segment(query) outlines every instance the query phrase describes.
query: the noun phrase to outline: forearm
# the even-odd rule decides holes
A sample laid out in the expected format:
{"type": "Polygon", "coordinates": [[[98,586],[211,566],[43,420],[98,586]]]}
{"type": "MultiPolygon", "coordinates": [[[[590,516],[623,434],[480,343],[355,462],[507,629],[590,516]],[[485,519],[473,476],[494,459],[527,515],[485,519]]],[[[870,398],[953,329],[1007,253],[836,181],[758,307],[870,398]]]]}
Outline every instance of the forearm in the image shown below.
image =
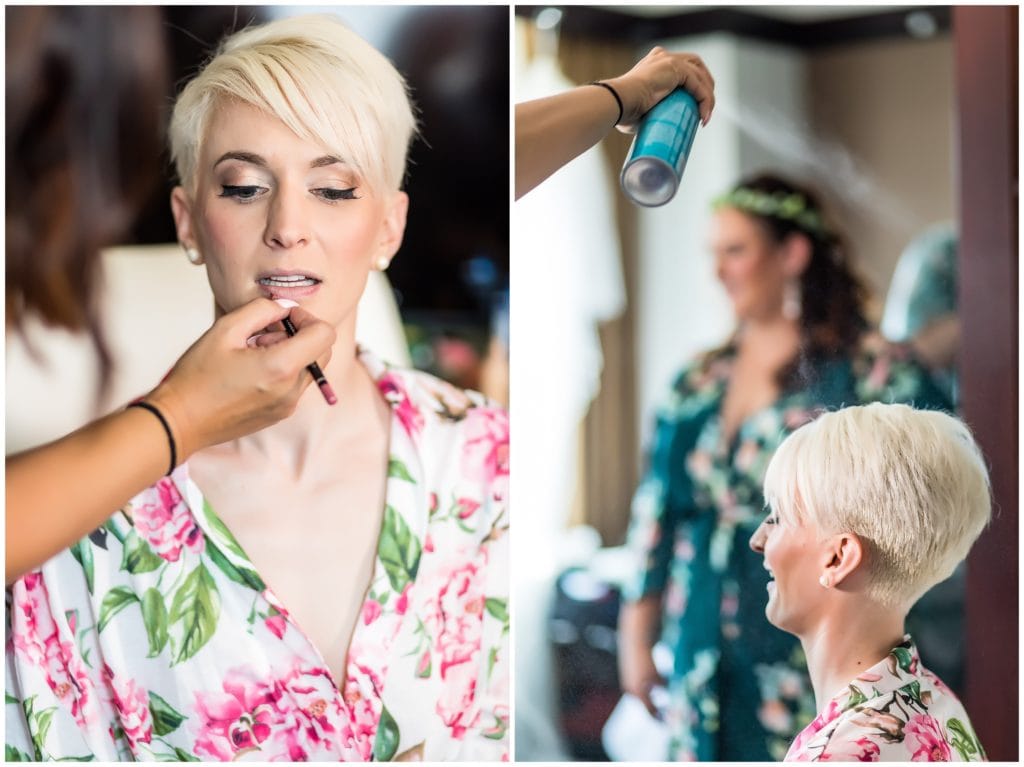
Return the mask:
{"type": "Polygon", "coordinates": [[[622,643],[626,646],[650,650],[656,642],[660,626],[662,614],[662,595],[658,593],[646,595],[635,601],[623,603],[620,611],[619,622],[619,632],[622,643]]]}
{"type": "Polygon", "coordinates": [[[129,408],[96,421],[57,441],[8,458],[6,464],[6,583],[10,583],[93,530],[135,495],[158,480],[168,471],[170,456],[167,434],[155,416],[139,408],[129,408]]]}
{"type": "Polygon", "coordinates": [[[604,88],[593,86],[582,86],[561,94],[517,104],[515,110],[516,159],[515,164],[515,195],[517,199],[527,193],[562,166],[582,153],[602,139],[614,125],[619,113],[619,108],[613,96],[604,88]]]}

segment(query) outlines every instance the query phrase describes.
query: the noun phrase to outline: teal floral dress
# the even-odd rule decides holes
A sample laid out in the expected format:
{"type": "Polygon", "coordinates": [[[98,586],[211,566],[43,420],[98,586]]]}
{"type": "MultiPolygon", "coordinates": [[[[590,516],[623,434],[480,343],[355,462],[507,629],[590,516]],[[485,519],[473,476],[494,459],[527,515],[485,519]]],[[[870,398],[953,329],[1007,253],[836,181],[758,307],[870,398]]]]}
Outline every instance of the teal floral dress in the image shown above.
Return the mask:
{"type": "Polygon", "coordinates": [[[670,703],[664,717],[672,733],[669,759],[711,761],[782,760],[795,736],[815,717],[815,702],[799,640],[769,624],[765,616],[767,575],[760,556],[747,543],[763,516],[762,480],[772,453],[787,435],[825,410],[877,401],[910,403],[923,408],[948,408],[948,404],[925,371],[909,358],[905,349],[866,339],[852,355],[811,364],[804,374],[805,386],[784,392],[777,401],[746,419],[730,443],[723,433],[720,409],[735,360],[735,348],[728,348],[707,361],[684,368],[658,415],[648,471],[634,497],[628,543],[636,558],[636,575],[624,592],[630,601],[656,593],[663,600],[662,642],[672,650],[674,666],[669,679],[670,703]]]}

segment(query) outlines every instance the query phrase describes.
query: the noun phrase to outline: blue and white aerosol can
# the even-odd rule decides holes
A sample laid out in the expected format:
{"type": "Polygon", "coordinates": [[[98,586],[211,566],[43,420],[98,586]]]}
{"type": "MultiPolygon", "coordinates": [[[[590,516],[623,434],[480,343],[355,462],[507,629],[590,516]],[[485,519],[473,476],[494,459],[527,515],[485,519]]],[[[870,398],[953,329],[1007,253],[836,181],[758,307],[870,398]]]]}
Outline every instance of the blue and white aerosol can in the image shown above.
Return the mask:
{"type": "Polygon", "coordinates": [[[651,207],[663,205],[672,199],[678,188],[700,121],[699,109],[695,97],[678,87],[650,110],[641,121],[620,176],[620,184],[625,194],[636,204],[651,207]]]}

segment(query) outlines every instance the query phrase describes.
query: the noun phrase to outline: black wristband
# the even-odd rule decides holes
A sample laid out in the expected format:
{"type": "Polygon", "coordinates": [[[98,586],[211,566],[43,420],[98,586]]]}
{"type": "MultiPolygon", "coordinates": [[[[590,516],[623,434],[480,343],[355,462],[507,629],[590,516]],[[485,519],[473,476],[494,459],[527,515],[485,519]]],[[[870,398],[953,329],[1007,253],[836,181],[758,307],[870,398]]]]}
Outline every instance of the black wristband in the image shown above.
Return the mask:
{"type": "Polygon", "coordinates": [[[616,125],[623,119],[624,109],[622,101],[616,90],[609,83],[598,81],[594,81],[588,84],[601,87],[607,89],[613,96],[618,106],[619,112],[618,118],[616,119],[615,124],[616,125]]]}
{"type": "Polygon", "coordinates": [[[154,414],[160,422],[164,429],[168,438],[170,453],[170,467],[165,475],[168,476],[173,472],[177,464],[176,445],[174,437],[170,427],[166,419],[156,406],[141,400],[129,404],[128,407],[140,407],[154,414]]]}

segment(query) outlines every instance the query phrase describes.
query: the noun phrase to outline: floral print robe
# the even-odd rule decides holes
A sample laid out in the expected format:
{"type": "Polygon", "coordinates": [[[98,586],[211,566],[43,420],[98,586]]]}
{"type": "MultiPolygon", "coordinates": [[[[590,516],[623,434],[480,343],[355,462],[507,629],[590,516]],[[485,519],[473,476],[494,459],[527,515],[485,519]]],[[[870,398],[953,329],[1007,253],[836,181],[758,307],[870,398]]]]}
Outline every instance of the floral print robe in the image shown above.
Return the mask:
{"type": "Polygon", "coordinates": [[[372,575],[348,650],[345,680],[333,680],[322,657],[268,587],[183,466],[134,499],[102,527],[13,584],[7,592],[6,755],[8,760],[302,761],[307,760],[499,760],[508,757],[508,421],[506,412],[420,372],[391,370],[364,351],[361,356],[392,411],[386,503],[372,575]]]}
{"type": "Polygon", "coordinates": [[[820,714],[797,737],[786,756],[786,761],[988,761],[962,705],[948,687],[921,664],[917,649],[908,634],[882,661],[859,675],[840,693],[829,701],[820,714]]]}
{"type": "Polygon", "coordinates": [[[767,572],[747,543],[763,517],[762,481],[770,458],[785,436],[824,410],[876,401],[912,403],[919,407],[949,407],[924,370],[908,358],[904,348],[866,340],[850,356],[819,362],[806,371],[805,387],[784,392],[776,402],[747,418],[730,444],[723,435],[720,408],[735,359],[735,348],[725,349],[706,364],[696,363],[682,370],[657,418],[648,472],[634,496],[628,543],[635,556],[636,576],[623,591],[627,599],[660,594],[663,603],[662,640],[672,651],[674,667],[669,677],[670,705],[664,716],[672,734],[669,759],[711,761],[781,761],[796,734],[814,717],[815,707],[802,649],[796,638],[770,625],[765,617],[767,572]]]}

